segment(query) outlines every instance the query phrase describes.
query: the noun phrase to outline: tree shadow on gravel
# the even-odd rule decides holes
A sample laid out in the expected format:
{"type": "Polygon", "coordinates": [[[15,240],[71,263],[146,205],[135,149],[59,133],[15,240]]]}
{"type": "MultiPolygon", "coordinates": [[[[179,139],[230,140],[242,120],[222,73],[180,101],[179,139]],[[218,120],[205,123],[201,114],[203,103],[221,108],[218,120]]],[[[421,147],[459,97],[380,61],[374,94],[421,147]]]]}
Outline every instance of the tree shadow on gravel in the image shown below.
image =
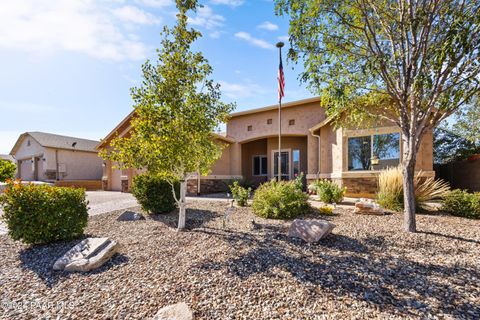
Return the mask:
{"type": "Polygon", "coordinates": [[[440,313],[448,314],[458,318],[471,318],[480,317],[480,306],[475,304],[471,289],[464,288],[466,284],[478,283],[480,279],[480,271],[474,268],[457,267],[418,262],[399,257],[382,254],[369,254],[369,247],[382,245],[383,241],[382,237],[361,240],[363,243],[345,236],[333,234],[315,245],[308,245],[299,240],[287,240],[285,235],[271,235],[267,234],[263,237],[256,237],[243,233],[228,233],[211,230],[202,231],[222,236],[233,245],[247,244],[251,249],[247,253],[231,258],[224,262],[206,261],[196,267],[205,270],[216,270],[225,269],[231,274],[243,280],[255,275],[262,275],[266,279],[277,276],[278,269],[284,270],[300,282],[313,284],[322,290],[337,295],[350,297],[354,300],[366,302],[383,311],[396,311],[405,316],[434,315],[440,313]]]}
{"type": "MultiPolygon", "coordinates": [[[[208,222],[222,217],[222,214],[214,211],[198,209],[194,209],[186,208],[186,220],[185,225],[187,230],[193,230],[197,228],[200,228],[207,224],[208,222]]],[[[166,214],[160,214],[150,215],[150,218],[154,220],[163,224],[169,228],[177,229],[178,223],[178,209],[166,214]]]]}
{"type": "MultiPolygon", "coordinates": [[[[72,273],[61,271],[54,271],[52,268],[54,262],[79,242],[77,241],[64,243],[64,242],[45,245],[37,245],[24,249],[19,252],[19,256],[22,269],[34,272],[45,285],[50,288],[54,287],[61,279],[70,278],[72,273]]],[[[116,266],[125,264],[129,260],[127,256],[118,252],[107,262],[102,266],[92,271],[78,274],[86,275],[102,273],[116,266]]]]}
{"type": "Polygon", "coordinates": [[[440,233],[436,232],[428,231],[418,231],[416,232],[428,235],[437,236],[447,238],[452,240],[456,240],[466,242],[477,244],[480,244],[480,241],[475,239],[471,239],[462,237],[445,234],[440,233]]]}

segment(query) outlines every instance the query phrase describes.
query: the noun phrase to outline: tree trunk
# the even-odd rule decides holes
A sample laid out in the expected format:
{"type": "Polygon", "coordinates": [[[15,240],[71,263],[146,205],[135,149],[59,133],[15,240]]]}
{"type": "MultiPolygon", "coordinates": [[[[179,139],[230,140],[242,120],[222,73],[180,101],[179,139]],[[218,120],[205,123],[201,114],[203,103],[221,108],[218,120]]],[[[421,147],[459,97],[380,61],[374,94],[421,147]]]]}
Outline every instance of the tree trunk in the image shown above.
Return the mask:
{"type": "Polygon", "coordinates": [[[415,168],[415,161],[411,161],[404,163],[403,174],[403,182],[404,204],[404,223],[405,231],[410,232],[416,232],[416,220],[415,213],[416,215],[415,192],[414,182],[415,168]]]}
{"type": "Polygon", "coordinates": [[[404,206],[404,225],[405,231],[410,232],[416,232],[416,216],[415,189],[414,182],[415,172],[416,158],[418,146],[416,145],[416,141],[412,138],[404,138],[404,145],[405,149],[403,163],[403,184],[404,206]]]}
{"type": "Polygon", "coordinates": [[[180,181],[180,192],[179,211],[178,230],[182,230],[185,229],[186,213],[186,200],[185,196],[186,196],[187,183],[186,179],[180,181]]]}

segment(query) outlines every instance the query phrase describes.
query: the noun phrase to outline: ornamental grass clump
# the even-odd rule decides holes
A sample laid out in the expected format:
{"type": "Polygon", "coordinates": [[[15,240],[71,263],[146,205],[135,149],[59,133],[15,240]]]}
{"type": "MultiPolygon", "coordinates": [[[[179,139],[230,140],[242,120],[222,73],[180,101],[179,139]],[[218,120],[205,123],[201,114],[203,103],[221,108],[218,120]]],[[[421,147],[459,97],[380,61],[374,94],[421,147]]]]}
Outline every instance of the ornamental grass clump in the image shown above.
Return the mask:
{"type": "MultiPolygon", "coordinates": [[[[387,168],[380,173],[378,179],[378,186],[377,201],[379,205],[387,209],[398,212],[403,210],[404,206],[403,191],[403,176],[401,167],[397,167],[387,168]]],[[[436,180],[432,177],[424,178],[421,177],[421,172],[418,172],[414,178],[415,194],[415,198],[417,209],[425,209],[426,205],[426,202],[433,200],[444,198],[450,190],[449,184],[441,180],[436,180]]]]}
{"type": "Polygon", "coordinates": [[[7,188],[4,193],[0,196],[0,203],[3,207],[4,213],[2,217],[8,228],[8,233],[13,240],[20,240],[28,244],[35,244],[48,243],[63,240],[69,240],[81,237],[87,224],[88,214],[87,202],[84,189],[57,187],[46,185],[23,184],[18,181],[17,182],[9,181],[7,188]]]}
{"type": "Polygon", "coordinates": [[[307,201],[308,195],[299,190],[294,181],[280,181],[272,180],[263,184],[255,191],[252,207],[255,214],[261,217],[275,219],[292,219],[304,214],[308,213],[310,207],[307,201]]]}

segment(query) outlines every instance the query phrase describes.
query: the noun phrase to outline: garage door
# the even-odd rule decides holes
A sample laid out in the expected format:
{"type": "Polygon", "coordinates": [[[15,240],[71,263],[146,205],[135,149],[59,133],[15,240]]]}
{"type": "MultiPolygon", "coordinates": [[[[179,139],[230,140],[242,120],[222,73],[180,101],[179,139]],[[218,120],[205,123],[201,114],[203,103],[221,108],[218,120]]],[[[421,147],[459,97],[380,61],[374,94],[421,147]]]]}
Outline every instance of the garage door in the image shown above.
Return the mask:
{"type": "Polygon", "coordinates": [[[122,171],[118,169],[113,169],[112,172],[112,191],[120,191],[122,190],[121,181],[121,177],[122,171]]]}
{"type": "Polygon", "coordinates": [[[20,178],[25,181],[33,181],[34,179],[34,173],[32,169],[32,161],[27,159],[28,160],[22,160],[20,166],[20,174],[21,174],[20,178]]]}

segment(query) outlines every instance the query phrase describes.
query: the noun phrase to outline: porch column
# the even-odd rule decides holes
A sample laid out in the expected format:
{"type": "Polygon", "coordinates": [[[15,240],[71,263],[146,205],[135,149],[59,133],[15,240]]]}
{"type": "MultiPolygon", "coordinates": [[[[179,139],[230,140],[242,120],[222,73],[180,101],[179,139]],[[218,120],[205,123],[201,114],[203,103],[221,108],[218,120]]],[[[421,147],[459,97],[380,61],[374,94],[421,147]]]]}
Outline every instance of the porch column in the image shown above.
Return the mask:
{"type": "Polygon", "coordinates": [[[242,146],[241,144],[236,142],[236,143],[232,144],[231,146],[230,153],[231,151],[230,157],[231,161],[230,162],[230,171],[231,175],[242,175],[242,146]]]}
{"type": "Polygon", "coordinates": [[[318,164],[319,166],[319,155],[318,138],[314,136],[309,132],[307,136],[307,175],[315,175],[318,173],[319,169],[318,164]]]}

